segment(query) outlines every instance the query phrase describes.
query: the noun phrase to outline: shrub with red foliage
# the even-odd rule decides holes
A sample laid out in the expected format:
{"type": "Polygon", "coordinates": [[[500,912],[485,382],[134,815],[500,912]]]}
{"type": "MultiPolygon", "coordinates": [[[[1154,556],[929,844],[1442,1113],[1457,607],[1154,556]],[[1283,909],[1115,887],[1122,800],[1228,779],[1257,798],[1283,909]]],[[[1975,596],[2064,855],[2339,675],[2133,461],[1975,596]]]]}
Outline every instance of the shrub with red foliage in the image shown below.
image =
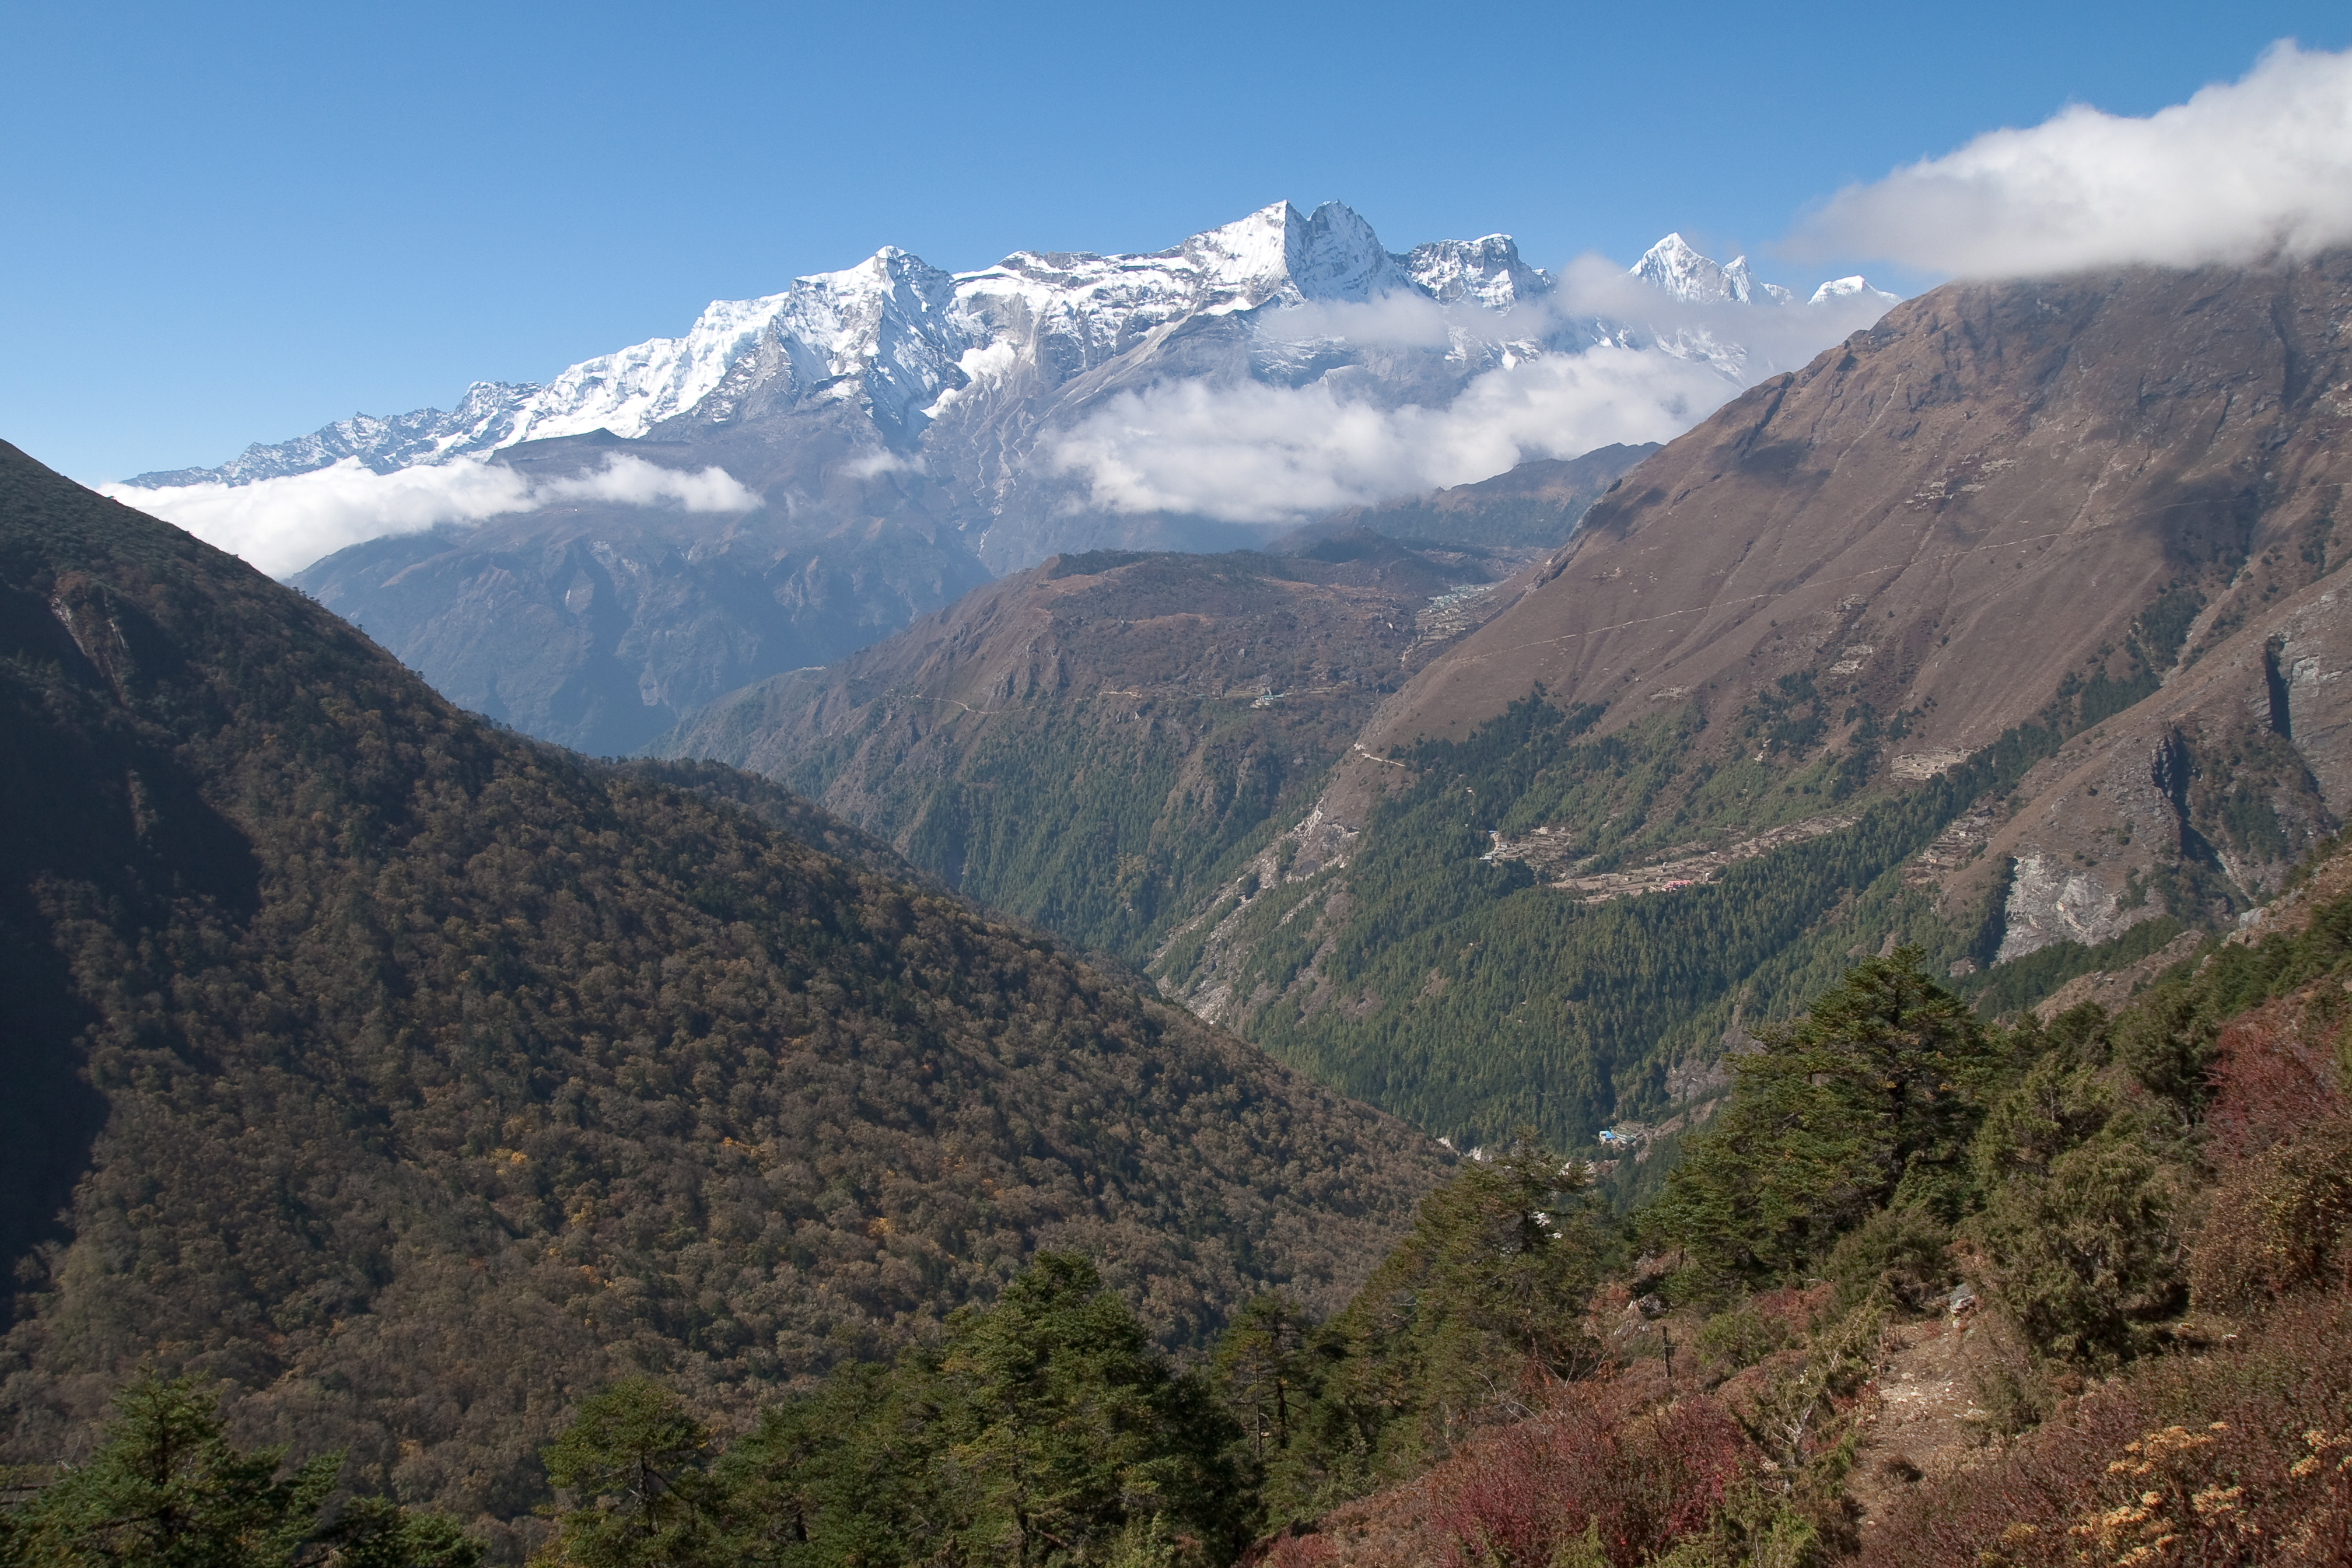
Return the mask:
{"type": "Polygon", "coordinates": [[[1244,1556],[1244,1563],[1261,1568],[1321,1568],[1340,1559],[1339,1547],[1328,1536],[1317,1532],[1299,1533],[1295,1528],[1266,1541],[1244,1556]]]}
{"type": "Polygon", "coordinates": [[[2203,1309],[2232,1310],[2342,1275],[2352,1257],[2352,1100],[2343,1092],[2341,1064],[2333,1039],[2341,996],[2323,992],[2317,999],[2286,998],[2242,1015],[2222,1031],[2211,1076],[2214,1098],[2206,1119],[2206,1153],[2221,1177],[2189,1259],[2192,1298],[2203,1309]]]}
{"type": "Polygon", "coordinates": [[[1433,1554],[1443,1550],[1459,1568],[1490,1564],[1540,1564],[1594,1528],[1610,1563],[1632,1568],[1688,1535],[1705,1531],[1751,1453],[1731,1415],[1718,1402],[1698,1395],[1645,1410],[1630,1392],[1602,1384],[1571,1386],[1541,1414],[1470,1446],[1423,1481],[1433,1554]]]}
{"type": "Polygon", "coordinates": [[[2352,1100],[2346,1096],[2333,1035],[2336,1007],[2292,996],[2271,1002],[2240,1016],[2221,1030],[2209,1078],[2213,1095],[2204,1118],[2210,1156],[2221,1165],[2253,1157],[2316,1121],[2352,1114],[2352,1100]]]}
{"type": "Polygon", "coordinates": [[[1867,1539],[1862,1568],[2021,1568],[2083,1563],[2131,1565],[2352,1563],[2352,1297],[2305,1295],[2284,1305],[2236,1344],[2202,1356],[2177,1355],[2137,1364],[1990,1462],[1919,1488],[1867,1539]]]}

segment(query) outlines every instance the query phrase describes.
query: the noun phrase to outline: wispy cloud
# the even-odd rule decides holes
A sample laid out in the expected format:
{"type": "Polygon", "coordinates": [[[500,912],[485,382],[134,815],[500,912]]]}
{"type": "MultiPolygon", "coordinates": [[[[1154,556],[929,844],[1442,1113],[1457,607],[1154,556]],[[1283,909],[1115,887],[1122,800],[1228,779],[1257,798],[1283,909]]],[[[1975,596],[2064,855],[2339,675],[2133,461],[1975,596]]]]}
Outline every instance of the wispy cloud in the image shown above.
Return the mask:
{"type": "Polygon", "coordinates": [[[2117,116],[2074,106],[2035,127],[1989,132],[1950,153],[1896,170],[1882,181],[1843,190],[1798,227],[1790,249],[1799,254],[1874,256],[1931,272],[1967,277],[2014,276],[2136,262],[2177,266],[2250,262],[2277,253],[2296,257],[2352,239],[2352,54],[2307,51],[2282,41],[2238,82],[2209,86],[2184,102],[2142,119],[2117,116]]]}
{"type": "Polygon", "coordinates": [[[532,479],[506,466],[471,462],[407,468],[379,476],[352,458],[322,469],[238,486],[214,484],[153,489],[115,484],[99,487],[104,494],[177,525],[274,576],[286,576],[336,551],[370,539],[569,502],[674,507],[698,512],[748,511],[761,504],[758,497],[719,467],[692,471],[665,468],[631,455],[615,454],[598,470],[572,478],[532,479]]]}

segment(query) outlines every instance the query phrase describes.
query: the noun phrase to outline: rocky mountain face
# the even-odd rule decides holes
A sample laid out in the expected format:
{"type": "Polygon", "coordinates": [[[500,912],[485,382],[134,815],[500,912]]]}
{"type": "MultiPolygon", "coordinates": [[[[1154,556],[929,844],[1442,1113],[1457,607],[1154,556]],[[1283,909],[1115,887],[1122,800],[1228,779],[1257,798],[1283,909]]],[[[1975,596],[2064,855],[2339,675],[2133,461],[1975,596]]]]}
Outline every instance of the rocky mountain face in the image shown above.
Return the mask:
{"type": "Polygon", "coordinates": [[[960,1303],[989,1300],[1041,1246],[1087,1251],[1166,1347],[1202,1343],[1237,1303],[1276,1283],[1335,1310],[1377,1260],[1444,1160],[1402,1124],[1315,1087],[1230,1037],[940,893],[891,877],[889,851],[751,777],[716,768],[603,767],[465,714],[333,614],[181,531],[81,489],[0,444],[0,690],[10,742],[0,763],[0,992],[8,997],[0,1135],[0,1240],[18,1289],[0,1351],[0,1444],[10,1465],[75,1458],[121,1375],[141,1364],[225,1383],[237,1440],[351,1453],[346,1483],[454,1511],[514,1560],[543,1536],[541,1451],[579,1398],[625,1372],[657,1371],[713,1420],[739,1419],[766,1391],[924,1335],[960,1303]]]}
{"type": "MultiPolygon", "coordinates": [[[[562,504],[468,528],[387,536],[338,552],[289,580],[382,641],[460,706],[590,754],[629,754],[714,698],[776,671],[827,664],[989,581],[920,478],[897,473],[840,483],[814,471],[825,444],[806,442],[780,452],[749,441],[730,451],[729,462],[758,481],[817,498],[804,510],[772,507],[720,519],[668,509],[590,501],[562,504]]],[[[499,464],[559,479],[593,470],[620,443],[582,436],[499,452],[499,464]]],[[[709,452],[660,442],[627,443],[631,455],[689,471],[708,463],[709,452]]]]}
{"type": "Polygon", "coordinates": [[[719,693],[872,641],[990,575],[1067,552],[1106,548],[1218,551],[1256,546],[1297,521],[1234,521],[1214,509],[1137,510],[1098,495],[1091,469],[1069,458],[1071,436],[1124,395],[1192,388],[1320,389],[1348,406],[1443,409],[1479,378],[1606,344],[1704,365],[1726,395],[1776,368],[1790,331],[1812,342],[1878,313],[1879,301],[1842,295],[1805,306],[1754,285],[1742,263],[1720,269],[1673,237],[1634,268],[1628,308],[1598,314],[1497,235],[1389,252],[1361,216],[1336,203],[1306,213],[1281,202],[1158,254],[1111,256],[1024,252],[976,271],[951,275],[897,248],[759,300],[714,302],[682,337],[651,341],[570,367],[544,385],[476,384],[456,410],[347,420],[293,442],[252,447],[224,468],[141,475],[133,504],[159,487],[269,484],[345,464],[377,473],[494,460],[558,479],[595,476],[619,454],[677,468],[721,468],[759,499],[751,511],[716,517],[622,503],[537,502],[491,522],[358,545],[299,574],[301,585],[372,631],[444,690],[536,734],[599,752],[627,751],[719,693]],[[583,588],[601,572],[614,579],[609,595],[583,588]]]}
{"type": "Polygon", "coordinates": [[[1558,1085],[1546,1121],[1580,1137],[1614,1115],[1665,1123],[1711,1081],[1701,1068],[1739,1005],[1752,1024],[1855,952],[1909,939],[1973,985],[1988,966],[2118,941],[2147,921],[2229,922],[2268,894],[2352,798],[2352,758],[2344,746],[2342,547],[2334,536],[2352,389],[2352,256],[2268,269],[2116,272],[1936,289],[1794,373],[1764,381],[1625,476],[1506,607],[1384,703],[1311,810],[1266,846],[1252,900],[1201,909],[1160,960],[1164,984],[1202,1010],[1439,1130],[1492,1136],[1534,1105],[1429,1088],[1472,1071],[1443,1040],[1509,1022],[1526,1055],[1515,1077],[1558,1085]],[[1669,981],[1633,973],[1610,941],[1737,948],[1669,981]],[[1659,1006],[1610,1016],[1611,994],[1656,984],[1659,1006]]]}
{"type": "MultiPolygon", "coordinates": [[[[1259,552],[1190,554],[1105,552],[1064,555],[1002,579],[830,668],[775,677],[713,704],[654,746],[655,755],[715,758],[777,779],[884,837],[961,891],[1133,963],[1148,957],[1171,915],[1229,878],[1285,816],[1304,810],[1319,781],[1387,694],[1484,617],[1496,584],[1535,555],[1526,549],[1401,543],[1361,529],[1318,527],[1259,552]]],[[[1574,488],[1529,486],[1549,506],[1574,488]]]]}

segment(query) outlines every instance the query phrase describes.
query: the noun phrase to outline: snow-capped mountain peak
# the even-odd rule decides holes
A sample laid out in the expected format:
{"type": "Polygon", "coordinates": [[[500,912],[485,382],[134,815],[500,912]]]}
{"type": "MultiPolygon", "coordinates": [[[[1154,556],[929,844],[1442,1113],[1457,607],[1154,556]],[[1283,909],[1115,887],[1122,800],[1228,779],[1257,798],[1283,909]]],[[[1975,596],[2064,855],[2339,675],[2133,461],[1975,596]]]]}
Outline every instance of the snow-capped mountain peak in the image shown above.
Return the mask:
{"type": "Polygon", "coordinates": [[[1732,302],[1742,304],[1785,303],[1794,299],[1790,289],[1758,281],[1744,254],[1727,264],[1719,264],[1700,253],[1678,233],[1671,233],[1654,245],[1629,271],[1631,275],[1685,302],[1699,304],[1732,302]]]}
{"type": "Polygon", "coordinates": [[[1677,299],[1694,303],[1718,300],[1727,295],[1724,268],[1689,245],[1679,232],[1671,233],[1656,242],[1629,270],[1629,275],[1657,288],[1677,299]]]}
{"type": "Polygon", "coordinates": [[[1443,305],[1465,300],[1491,310],[1506,310],[1551,290],[1552,281],[1548,274],[1523,262],[1510,236],[1496,234],[1471,240],[1439,241],[1416,246],[1405,259],[1406,271],[1414,287],[1443,305]]]}
{"type": "MultiPolygon", "coordinates": [[[[1721,265],[1700,253],[1676,231],[1655,243],[1629,271],[1629,275],[1690,304],[1733,303],[1757,305],[1793,304],[1796,295],[1786,288],[1757,279],[1745,255],[1721,265]]],[[[1860,275],[1822,283],[1808,301],[1814,306],[1856,296],[1867,296],[1892,304],[1901,297],[1870,288],[1860,275]]]]}
{"type": "Polygon", "coordinates": [[[1900,300],[1901,296],[1870,287],[1861,274],[1825,281],[1819,286],[1808,302],[1814,305],[1826,304],[1837,300],[1858,297],[1874,298],[1891,305],[1900,300]]]}
{"type": "MultiPolygon", "coordinates": [[[[1305,211],[1283,200],[1151,254],[1015,253],[981,270],[951,275],[894,246],[844,269],[799,278],[775,295],[710,302],[682,335],[648,340],[570,366],[543,385],[477,384],[457,411],[355,417],[278,446],[256,446],[222,468],[141,476],[142,486],[249,482],[315,470],[353,456],[378,472],[480,456],[518,442],[605,431],[633,440],[667,427],[674,439],[801,409],[846,408],[865,415],[886,445],[909,451],[940,419],[959,423],[992,455],[958,464],[989,473],[988,494],[1013,481],[1045,405],[1037,401],[1100,371],[1139,385],[1163,374],[1202,374],[1220,342],[1243,357],[1218,363],[1253,377],[1296,384],[1348,366],[1350,378],[1433,375],[1449,384],[1534,355],[1639,341],[1674,355],[1715,363],[1738,381],[1748,353],[1705,325],[1516,317],[1511,328],[1484,325],[1556,290],[1552,278],[1524,262],[1508,235],[1422,244],[1404,256],[1390,252],[1363,216],[1337,201],[1305,211]],[[1395,293],[1455,308],[1436,367],[1369,369],[1327,323],[1306,318],[1297,335],[1282,324],[1290,310],[1313,304],[1362,302],[1395,293]],[[1246,313],[1243,337],[1194,338],[1164,365],[1155,357],[1187,320],[1246,313]]],[[[1790,305],[1789,290],[1756,279],[1745,256],[1719,265],[1674,233],[1658,241],[1630,272],[1686,305],[1790,305]]],[[[1812,302],[1887,297],[1852,278],[1822,285],[1812,302]]]]}

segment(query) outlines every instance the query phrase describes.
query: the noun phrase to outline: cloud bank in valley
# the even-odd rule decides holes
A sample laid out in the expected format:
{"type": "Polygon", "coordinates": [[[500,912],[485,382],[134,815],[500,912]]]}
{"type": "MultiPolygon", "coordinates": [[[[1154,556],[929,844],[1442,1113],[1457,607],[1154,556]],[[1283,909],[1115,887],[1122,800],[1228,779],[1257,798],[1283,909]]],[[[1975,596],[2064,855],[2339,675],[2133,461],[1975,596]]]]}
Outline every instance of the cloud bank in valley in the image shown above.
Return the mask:
{"type": "Polygon", "coordinates": [[[465,522],[567,502],[676,507],[697,512],[745,512],[761,504],[758,496],[715,466],[689,473],[619,453],[597,471],[573,478],[532,479],[506,466],[467,461],[376,474],[352,457],[319,470],[236,486],[214,483],[149,489],[120,483],[98,487],[102,493],[173,523],[274,576],[285,577],[337,551],[376,537],[425,531],[445,522],[465,522]]]}
{"type": "Polygon", "coordinates": [[[2013,276],[2133,263],[2185,266],[2250,263],[2281,253],[2294,258],[2352,239],[2352,53],[2308,52],[2286,41],[2273,46],[2242,80],[2206,87],[2186,101],[2144,118],[2123,117],[2076,105],[2032,128],[1988,132],[1950,153],[1898,169],[1877,183],[1847,188],[1799,225],[1790,247],[1795,254],[1874,256],[1924,270],[1960,277],[2013,276]]]}
{"type": "Polygon", "coordinates": [[[1119,396],[1047,450],[1049,468],[1086,477],[1094,504],[1110,511],[1192,513],[1235,522],[1273,523],[1489,477],[1531,458],[1572,456],[1610,443],[1667,440],[1718,405],[1736,389],[1708,366],[1646,351],[1601,346],[1580,354],[1550,355],[1478,376],[1448,405],[1388,407],[1344,400],[1325,382],[1292,388],[1249,383],[1223,386],[1183,381],[1119,396]]]}
{"type": "Polygon", "coordinates": [[[1564,269],[1556,290],[1502,317],[1396,294],[1367,304],[1315,305],[1288,311],[1266,326],[1286,339],[1344,338],[1362,348],[1410,349],[1443,346],[1465,335],[1518,342],[1616,327],[1620,340],[1572,352],[1539,352],[1476,375],[1446,405],[1385,406],[1349,395],[1344,381],[1320,380],[1304,386],[1178,382],[1122,395],[1040,449],[1046,469],[1080,479],[1093,506],[1116,513],[1175,512],[1243,523],[1280,523],[1489,478],[1529,459],[1574,457],[1607,444],[1672,440],[1753,382],[1799,364],[1882,315],[1891,300],[1879,294],[1839,296],[1814,306],[1678,301],[1600,258],[1585,257],[1564,269]]]}

